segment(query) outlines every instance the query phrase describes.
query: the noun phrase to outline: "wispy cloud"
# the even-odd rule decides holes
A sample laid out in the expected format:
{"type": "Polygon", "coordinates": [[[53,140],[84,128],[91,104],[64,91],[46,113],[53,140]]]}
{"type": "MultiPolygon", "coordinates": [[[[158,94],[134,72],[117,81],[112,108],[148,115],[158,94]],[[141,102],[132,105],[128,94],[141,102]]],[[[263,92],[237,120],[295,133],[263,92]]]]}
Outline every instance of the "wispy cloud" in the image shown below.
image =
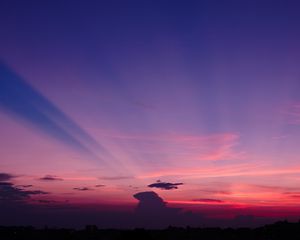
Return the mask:
{"type": "Polygon", "coordinates": [[[223,200],[215,199],[201,198],[197,199],[193,199],[192,201],[198,202],[209,203],[223,203],[224,201],[223,200]]]}
{"type": "Polygon", "coordinates": [[[285,109],[284,114],[286,115],[288,124],[295,125],[300,125],[300,102],[293,102],[285,109]]]}
{"type": "Polygon", "coordinates": [[[44,181],[63,181],[63,179],[56,176],[50,175],[46,175],[46,176],[39,178],[39,180],[44,181]]]}
{"type": "Polygon", "coordinates": [[[93,190],[93,189],[86,187],[75,187],[77,188],[73,188],[73,190],[82,191],[86,191],[93,190]]]}
{"type": "Polygon", "coordinates": [[[144,174],[136,177],[141,179],[150,178],[158,178],[164,176],[179,176],[183,178],[195,179],[208,178],[228,177],[247,176],[271,176],[292,174],[296,174],[300,173],[300,166],[274,167],[267,164],[249,163],[242,164],[235,164],[224,166],[213,166],[201,167],[185,168],[181,168],[164,169],[160,171],[155,171],[144,174]]]}
{"type": "Polygon", "coordinates": [[[100,180],[121,180],[132,179],[135,177],[131,176],[105,176],[107,177],[103,176],[105,177],[99,177],[100,180]]]}
{"type": "Polygon", "coordinates": [[[136,106],[145,110],[155,110],[155,106],[151,104],[145,103],[141,101],[137,101],[137,100],[135,101],[131,101],[132,105],[136,106]]]}
{"type": "Polygon", "coordinates": [[[139,135],[113,134],[104,134],[107,138],[112,138],[116,141],[121,143],[129,148],[133,151],[139,153],[149,153],[159,155],[163,154],[170,159],[179,160],[183,158],[191,160],[229,160],[242,158],[245,153],[240,151],[234,150],[239,140],[239,135],[235,133],[225,133],[206,135],[196,135],[174,134],[139,135]]]}

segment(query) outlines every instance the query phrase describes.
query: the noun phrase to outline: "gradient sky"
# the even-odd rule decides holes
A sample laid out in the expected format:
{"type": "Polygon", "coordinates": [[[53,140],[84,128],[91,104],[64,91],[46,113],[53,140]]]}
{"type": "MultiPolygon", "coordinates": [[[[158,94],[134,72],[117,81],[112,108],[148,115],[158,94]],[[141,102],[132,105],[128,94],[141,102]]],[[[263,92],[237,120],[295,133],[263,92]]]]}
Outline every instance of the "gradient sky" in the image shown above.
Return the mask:
{"type": "Polygon", "coordinates": [[[27,204],[35,205],[67,203],[100,209],[104,205],[110,205],[115,209],[134,208],[138,201],[132,196],[139,192],[154,191],[170,205],[216,218],[231,218],[241,214],[250,214],[254,216],[277,216],[281,217],[300,216],[300,67],[300,27],[299,2],[283,0],[208,1],[130,1],[4,1],[0,3],[0,174],[0,181],[12,184],[21,191],[42,191],[48,194],[28,193],[27,204]],[[168,182],[171,189],[164,189],[168,182]]]}

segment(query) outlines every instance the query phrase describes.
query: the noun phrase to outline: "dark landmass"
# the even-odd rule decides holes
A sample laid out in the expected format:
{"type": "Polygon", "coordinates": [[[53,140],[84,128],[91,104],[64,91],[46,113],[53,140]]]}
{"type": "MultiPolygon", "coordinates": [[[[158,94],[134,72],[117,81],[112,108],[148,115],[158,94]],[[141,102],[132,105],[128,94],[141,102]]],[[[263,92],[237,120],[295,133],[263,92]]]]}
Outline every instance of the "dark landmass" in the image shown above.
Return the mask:
{"type": "Polygon", "coordinates": [[[152,230],[140,229],[128,230],[106,229],[98,229],[96,225],[89,225],[83,230],[78,230],[62,228],[63,229],[51,228],[37,229],[31,226],[25,227],[16,226],[4,227],[5,226],[0,227],[0,240],[9,240],[22,239],[26,240],[47,239],[55,240],[66,239],[105,240],[134,239],[148,240],[161,239],[175,240],[178,239],[191,240],[196,239],[211,240],[236,239],[251,240],[292,239],[300,239],[300,221],[296,223],[293,223],[285,221],[282,221],[272,224],[257,228],[235,228],[192,228],[188,226],[184,228],[174,227],[169,227],[163,230],[152,230]]]}

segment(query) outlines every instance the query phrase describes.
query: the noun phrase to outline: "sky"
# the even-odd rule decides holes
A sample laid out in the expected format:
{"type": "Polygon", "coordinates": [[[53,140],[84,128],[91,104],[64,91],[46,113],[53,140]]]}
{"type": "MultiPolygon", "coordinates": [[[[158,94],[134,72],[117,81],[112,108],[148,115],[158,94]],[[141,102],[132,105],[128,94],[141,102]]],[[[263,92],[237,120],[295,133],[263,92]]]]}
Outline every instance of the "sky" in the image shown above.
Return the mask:
{"type": "Polygon", "coordinates": [[[142,223],[147,227],[167,226],[171,220],[178,219],[177,225],[190,224],[199,225],[207,223],[220,226],[226,222],[233,225],[271,219],[300,219],[300,100],[300,28],[299,2],[290,0],[233,0],[169,1],[165,0],[125,1],[118,0],[106,1],[63,1],[5,0],[0,3],[0,204],[5,212],[0,219],[0,224],[52,224],[59,215],[62,219],[61,225],[78,226],[87,222],[103,223],[103,227],[135,227],[142,223]],[[30,223],[26,218],[27,214],[33,217],[30,223]],[[80,219],[73,216],[87,216],[80,219]]]}

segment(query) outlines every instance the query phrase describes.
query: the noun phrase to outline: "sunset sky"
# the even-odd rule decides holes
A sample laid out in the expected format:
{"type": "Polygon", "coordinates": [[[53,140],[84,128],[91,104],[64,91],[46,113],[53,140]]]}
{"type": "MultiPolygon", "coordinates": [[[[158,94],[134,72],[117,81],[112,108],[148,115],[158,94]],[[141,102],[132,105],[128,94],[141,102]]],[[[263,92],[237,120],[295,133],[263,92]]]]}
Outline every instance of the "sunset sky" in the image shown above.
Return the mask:
{"type": "Polygon", "coordinates": [[[27,1],[3,0],[0,6],[0,203],[17,209],[20,203],[31,207],[76,206],[101,212],[109,208],[114,212],[133,211],[139,201],[133,195],[142,192],[154,191],[167,203],[168,208],[174,207],[210,218],[234,218],[240,215],[287,218],[300,216],[300,27],[299,2],[283,0],[175,1],[158,0],[132,1],[27,1]]]}

